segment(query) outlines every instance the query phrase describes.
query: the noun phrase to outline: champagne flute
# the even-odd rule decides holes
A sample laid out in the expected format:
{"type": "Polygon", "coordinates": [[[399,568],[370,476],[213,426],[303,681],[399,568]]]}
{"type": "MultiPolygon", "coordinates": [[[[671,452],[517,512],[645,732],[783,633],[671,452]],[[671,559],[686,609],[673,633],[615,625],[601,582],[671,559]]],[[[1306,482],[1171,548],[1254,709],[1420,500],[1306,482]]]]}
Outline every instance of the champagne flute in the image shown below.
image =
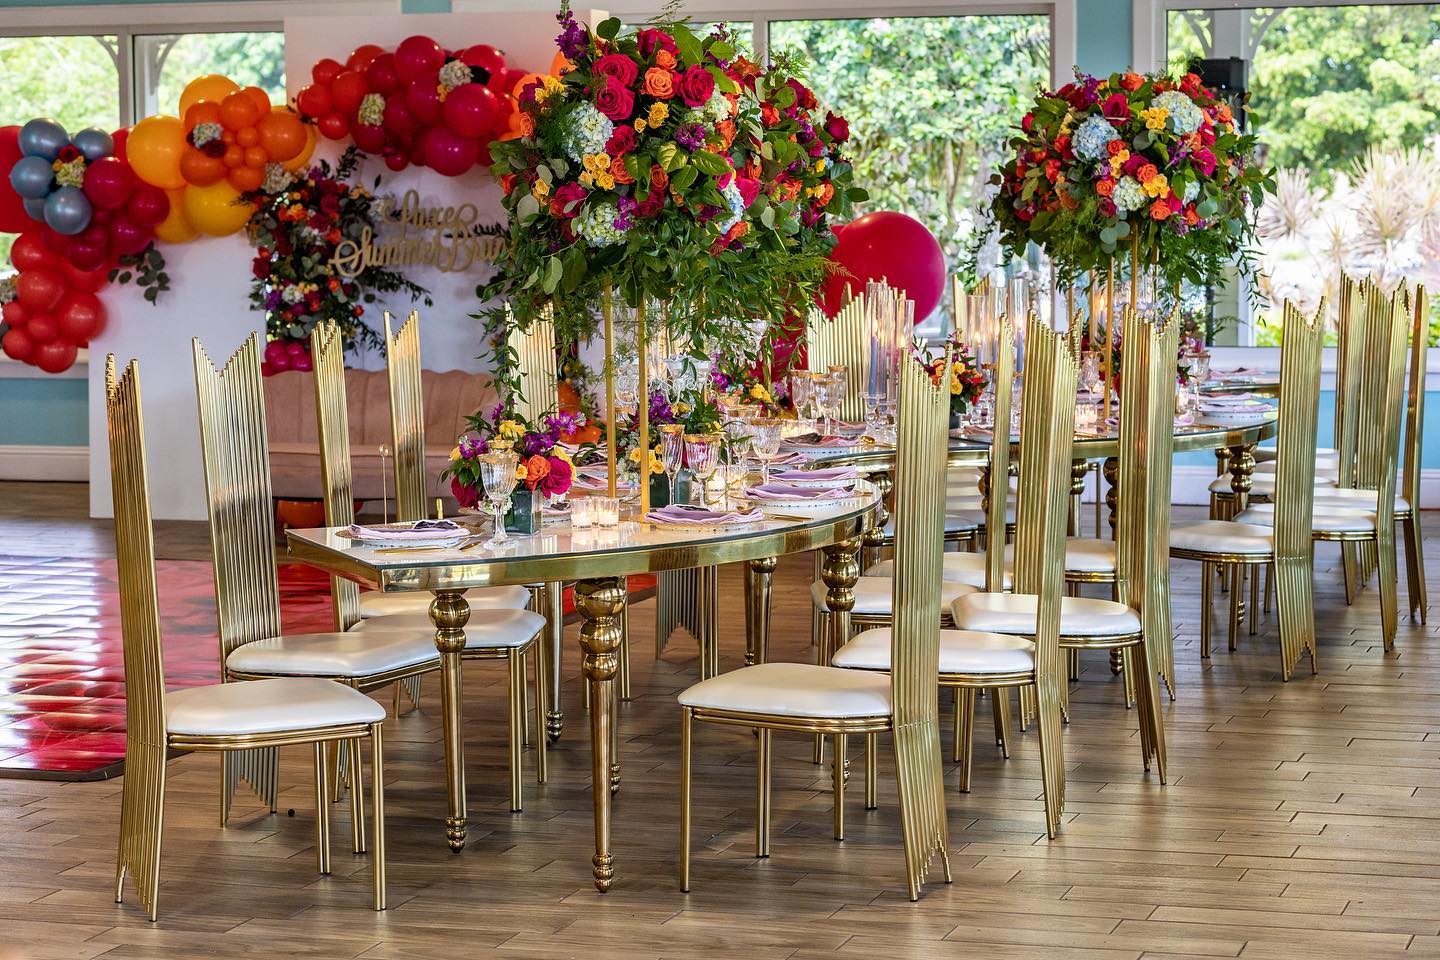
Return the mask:
{"type": "Polygon", "coordinates": [[[716,472],[722,438],[721,434],[684,434],[684,459],[694,477],[698,480],[702,507],[709,507],[709,482],[716,472]]]}
{"type": "Polygon", "coordinates": [[[755,454],[762,464],[762,483],[769,484],[770,463],[778,454],[783,435],[785,421],[778,418],[756,418],[751,421],[752,445],[755,454]]]}
{"type": "Polygon", "coordinates": [[[794,371],[791,376],[791,384],[792,398],[797,416],[800,420],[809,422],[814,419],[809,414],[814,401],[815,375],[808,371],[794,371]]]}
{"type": "Polygon", "coordinates": [[[848,377],[848,368],[843,364],[829,365],[827,371],[831,381],[831,401],[832,417],[837,417],[841,414],[847,393],[848,377]]]}
{"type": "Polygon", "coordinates": [[[678,472],[684,462],[686,437],[684,431],[684,424],[662,424],[658,426],[661,436],[661,462],[668,481],[669,501],[672,505],[676,502],[676,487],[678,472]]]}
{"type": "Polygon", "coordinates": [[[1080,379],[1081,389],[1092,395],[1098,393],[1101,385],[1100,362],[1100,352],[1093,350],[1083,352],[1081,360],[1080,379]]]}
{"type": "Polygon", "coordinates": [[[482,484],[494,516],[494,530],[491,538],[484,546],[496,546],[507,542],[511,539],[504,528],[504,514],[510,504],[510,496],[517,483],[516,471],[519,457],[512,451],[494,451],[478,456],[482,484]]]}

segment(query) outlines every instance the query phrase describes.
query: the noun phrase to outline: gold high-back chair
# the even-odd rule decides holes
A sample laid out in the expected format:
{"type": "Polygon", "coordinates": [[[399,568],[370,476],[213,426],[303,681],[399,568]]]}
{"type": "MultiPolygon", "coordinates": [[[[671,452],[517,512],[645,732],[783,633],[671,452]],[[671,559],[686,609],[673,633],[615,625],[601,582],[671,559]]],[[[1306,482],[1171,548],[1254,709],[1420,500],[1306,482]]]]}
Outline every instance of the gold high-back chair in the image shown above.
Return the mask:
{"type": "Polygon", "coordinates": [[[549,308],[528,330],[520,330],[507,306],[507,346],[517,362],[520,385],[520,395],[514,399],[516,412],[529,420],[558,410],[558,389],[556,347],[553,322],[549,308]]]}
{"type": "Polygon", "coordinates": [[[1420,525],[1420,509],[1426,368],[1429,314],[1427,293],[1423,285],[1418,285],[1413,294],[1409,378],[1404,435],[1404,449],[1400,489],[1405,503],[1394,512],[1401,525],[1405,549],[1408,608],[1413,621],[1416,617],[1422,625],[1427,623],[1428,600],[1423,555],[1423,537],[1420,525]]]}
{"type": "Polygon", "coordinates": [[[387,310],[383,317],[391,414],[397,520],[418,520],[427,518],[424,415],[421,364],[421,350],[418,311],[412,311],[398,331],[393,331],[391,314],[387,310]]]}
{"type": "MultiPolygon", "coordinates": [[[[343,336],[338,324],[331,320],[318,323],[311,330],[310,348],[316,397],[317,431],[321,455],[321,471],[326,525],[332,527],[348,526],[354,522],[353,478],[348,429],[348,411],[343,352],[343,336]]],[[[360,619],[360,592],[357,584],[337,576],[331,576],[331,587],[334,630],[346,631],[360,619]]]]}
{"type": "MultiPolygon", "coordinates": [[[[330,873],[328,772],[324,758],[327,745],[350,743],[358,777],[358,741],[368,735],[372,742],[373,902],[376,910],[385,908],[385,866],[382,737],[383,708],[362,694],[327,680],[300,677],[193,687],[166,695],[138,367],[133,360],[117,379],[114,354],[107,356],[105,382],[126,687],[126,758],[114,900],[121,903],[126,873],[132,876],[150,920],[156,920],[163,821],[166,767],[169,750],[220,752],[227,758],[225,769],[254,776],[282,745],[313,744],[315,752],[317,868],[322,875],[330,873]],[[229,757],[259,757],[253,766],[231,763],[229,757]]],[[[241,604],[222,603],[231,635],[241,604]]],[[[227,523],[225,533],[244,543],[243,531],[227,523]]],[[[354,811],[356,835],[361,831],[357,791],[354,811]]],[[[261,620],[265,611],[261,603],[248,611],[261,620]]],[[[202,409],[216,401],[202,390],[202,409]]],[[[272,767],[263,783],[275,784],[272,767]]],[[[229,789],[223,801],[228,812],[229,789]]]]}
{"type": "Polygon", "coordinates": [[[846,388],[839,414],[841,420],[852,423],[858,423],[866,420],[863,395],[869,374],[869,364],[866,316],[867,301],[863,295],[852,298],[832,320],[814,306],[809,311],[806,333],[807,369],[812,372],[824,372],[831,366],[840,365],[846,367],[846,388]]]}

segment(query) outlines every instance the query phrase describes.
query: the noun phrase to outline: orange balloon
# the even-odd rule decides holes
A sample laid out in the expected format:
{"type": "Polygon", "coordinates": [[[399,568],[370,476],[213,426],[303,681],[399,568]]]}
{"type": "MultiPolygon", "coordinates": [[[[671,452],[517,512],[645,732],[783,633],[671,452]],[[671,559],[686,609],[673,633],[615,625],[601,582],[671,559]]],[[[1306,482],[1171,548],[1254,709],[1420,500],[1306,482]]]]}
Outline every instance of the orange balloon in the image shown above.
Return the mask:
{"type": "Polygon", "coordinates": [[[226,145],[235,143],[235,131],[228,129],[222,129],[221,139],[226,145]]]}
{"type": "Polygon", "coordinates": [[[158,238],[169,243],[181,243],[189,241],[198,235],[198,231],[190,222],[185,211],[185,201],[186,189],[174,189],[166,191],[169,202],[169,211],[165,220],[155,227],[155,233],[158,238]]]}
{"type": "Polygon", "coordinates": [[[268,161],[268,156],[263,147],[256,145],[245,148],[244,154],[246,167],[258,168],[262,169],[268,161]]]}
{"type": "Polygon", "coordinates": [[[238,85],[226,77],[216,74],[208,74],[192,80],[185,88],[179,100],[179,114],[185,117],[191,105],[202,100],[207,100],[219,103],[239,89],[238,85]]]}
{"type": "Polygon", "coordinates": [[[262,117],[256,127],[260,143],[271,161],[281,162],[292,159],[304,149],[307,141],[305,126],[294,114],[283,110],[274,110],[262,117]]]}
{"type": "Polygon", "coordinates": [[[256,127],[246,127],[236,131],[235,143],[243,147],[248,148],[256,146],[259,142],[259,134],[256,127]]]}
{"type": "Polygon", "coordinates": [[[565,74],[574,69],[574,64],[570,61],[561,53],[557,52],[552,60],[549,73],[557,77],[561,77],[565,74]]]}
{"type": "Polygon", "coordinates": [[[242,192],[256,190],[262,185],[264,178],[263,168],[244,166],[230,171],[227,178],[231,186],[242,192]]]}
{"type": "Polygon", "coordinates": [[[294,172],[304,168],[310,159],[318,142],[319,136],[314,125],[301,123],[305,137],[305,144],[297,155],[289,160],[283,161],[282,166],[288,171],[294,172]]]}
{"type": "Polygon", "coordinates": [[[220,105],[215,101],[202,100],[193,104],[185,111],[184,120],[186,131],[192,131],[199,123],[220,123],[220,105]]]}
{"type": "Polygon", "coordinates": [[[186,148],[185,131],[182,121],[176,117],[157,115],[141,119],[131,130],[126,142],[126,154],[132,170],[142,181],[167,190],[183,188],[187,183],[180,171],[180,162],[186,148]]]}
{"type": "Polygon", "coordinates": [[[497,139],[502,142],[520,138],[522,135],[518,130],[512,129],[502,134],[497,139]]]}
{"type": "Polygon", "coordinates": [[[209,156],[202,151],[188,146],[180,161],[180,171],[187,183],[205,186],[217,182],[226,175],[227,168],[222,158],[209,156]]]}
{"type": "Polygon", "coordinates": [[[271,111],[272,108],[268,92],[256,86],[249,86],[240,91],[253,102],[259,116],[263,116],[271,111]]]}
{"type": "Polygon", "coordinates": [[[232,144],[227,149],[223,157],[224,165],[228,168],[233,169],[244,165],[244,148],[232,144]]]}
{"type": "Polygon", "coordinates": [[[540,75],[535,73],[526,73],[516,82],[512,89],[512,96],[517,99],[519,98],[523,89],[531,83],[540,79],[540,75]]]}
{"type": "Polygon", "coordinates": [[[259,120],[259,111],[252,99],[240,91],[229,95],[221,102],[220,113],[222,123],[226,128],[236,131],[252,126],[259,120]]]}

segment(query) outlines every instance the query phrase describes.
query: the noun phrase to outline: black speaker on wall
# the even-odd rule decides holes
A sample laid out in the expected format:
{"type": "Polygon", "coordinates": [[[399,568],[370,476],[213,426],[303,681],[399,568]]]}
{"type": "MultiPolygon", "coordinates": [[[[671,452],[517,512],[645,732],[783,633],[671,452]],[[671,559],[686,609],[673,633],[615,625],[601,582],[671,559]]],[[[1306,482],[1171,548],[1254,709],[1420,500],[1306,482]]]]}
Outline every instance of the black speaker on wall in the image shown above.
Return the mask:
{"type": "Polygon", "coordinates": [[[1199,75],[1203,84],[1214,90],[1230,103],[1240,129],[1244,131],[1247,119],[1243,106],[1248,96],[1248,61],[1237,57],[1220,59],[1193,59],[1190,64],[1191,71],[1199,75]]]}

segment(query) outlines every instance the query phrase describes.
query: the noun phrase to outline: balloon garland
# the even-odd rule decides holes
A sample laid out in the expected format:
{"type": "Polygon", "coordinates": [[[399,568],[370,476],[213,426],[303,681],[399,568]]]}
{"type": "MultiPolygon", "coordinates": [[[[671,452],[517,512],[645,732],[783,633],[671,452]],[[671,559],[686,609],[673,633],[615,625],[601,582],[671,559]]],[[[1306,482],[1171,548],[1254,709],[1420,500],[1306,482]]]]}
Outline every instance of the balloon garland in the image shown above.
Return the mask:
{"type": "Polygon", "coordinates": [[[511,134],[515,102],[511,93],[524,72],[508,68],[503,53],[484,43],[449,52],[431,38],[413,35],[390,50],[369,43],[356,48],[343,64],[329,58],[317,62],[293,106],[272,104],[266,92],[214,74],[197,77],[182,90],[176,115],[156,115],[110,134],[94,127],[71,134],[51,118],[36,118],[21,126],[0,126],[0,232],[20,234],[10,252],[15,273],[0,280],[0,351],[53,374],[72,366],[78,349],[105,328],[106,313],[96,293],[109,282],[137,282],[152,303],[169,285],[158,243],[179,244],[204,236],[228,236],[246,227],[263,198],[283,190],[293,174],[307,168],[318,139],[351,140],[362,153],[380,157],[393,172],[416,164],[453,177],[490,164],[488,143],[511,134]]]}

